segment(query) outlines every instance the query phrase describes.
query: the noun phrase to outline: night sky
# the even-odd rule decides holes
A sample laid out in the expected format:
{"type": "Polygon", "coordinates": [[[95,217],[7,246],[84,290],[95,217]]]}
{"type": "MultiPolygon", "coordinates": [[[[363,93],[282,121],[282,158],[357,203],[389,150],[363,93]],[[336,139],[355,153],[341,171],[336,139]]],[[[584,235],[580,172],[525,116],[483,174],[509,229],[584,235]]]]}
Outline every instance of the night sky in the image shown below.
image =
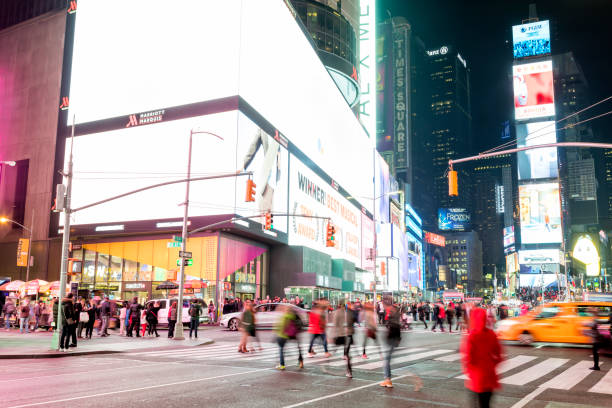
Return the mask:
{"type": "MultiPolygon", "coordinates": [[[[472,112],[475,150],[480,151],[500,144],[500,127],[504,120],[512,119],[512,85],[511,76],[512,54],[512,25],[521,24],[529,15],[529,3],[536,3],[539,20],[551,19],[551,46],[553,54],[573,51],[577,62],[581,65],[590,88],[590,101],[595,102],[612,95],[611,69],[612,65],[612,0],[561,0],[547,1],[508,0],[500,1],[442,0],[377,0],[377,18],[382,21],[388,17],[388,11],[394,16],[403,16],[410,22],[413,30],[425,43],[428,48],[435,48],[445,44],[454,45],[466,60],[470,69],[472,112]]],[[[593,122],[596,138],[602,141],[611,141],[612,115],[593,122]]],[[[611,100],[584,118],[612,110],[611,100]]]]}

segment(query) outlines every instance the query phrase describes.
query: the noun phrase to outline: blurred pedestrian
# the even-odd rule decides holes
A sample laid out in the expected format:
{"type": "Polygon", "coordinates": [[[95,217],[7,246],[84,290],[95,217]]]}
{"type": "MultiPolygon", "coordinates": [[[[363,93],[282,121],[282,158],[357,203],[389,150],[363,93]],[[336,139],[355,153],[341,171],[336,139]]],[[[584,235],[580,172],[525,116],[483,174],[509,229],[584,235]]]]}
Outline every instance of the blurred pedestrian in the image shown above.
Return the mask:
{"type": "MultiPolygon", "coordinates": [[[[598,320],[598,308],[591,308],[589,313],[593,316],[593,320],[588,323],[591,329],[589,335],[591,338],[592,345],[593,365],[594,366],[589,369],[598,371],[600,370],[599,363],[599,350],[606,347],[606,339],[601,332],[600,323],[598,320]]],[[[610,333],[612,336],[612,311],[607,322],[610,328],[610,333]]]]}
{"type": "Polygon", "coordinates": [[[172,303],[169,309],[168,314],[168,338],[173,338],[174,336],[174,332],[177,319],[177,301],[172,301],[172,303]]]}
{"type": "MultiPolygon", "coordinates": [[[[401,341],[401,320],[399,308],[392,304],[387,304],[385,307],[385,316],[384,321],[387,328],[387,348],[384,363],[384,381],[380,383],[380,386],[390,388],[394,387],[391,380],[391,360],[393,352],[399,345],[401,341]]],[[[415,391],[419,391],[422,387],[422,382],[419,376],[414,375],[413,378],[415,391]]]]}
{"type": "Polygon", "coordinates": [[[79,320],[77,326],[77,339],[82,338],[82,334],[83,330],[87,325],[89,321],[89,317],[88,308],[85,299],[81,297],[78,303],[78,310],[76,307],[74,312],[79,314],[79,320]]]}
{"type": "Polygon", "coordinates": [[[209,320],[210,324],[215,324],[216,321],[215,316],[216,309],[212,299],[211,299],[208,305],[208,310],[209,320]]]}
{"type": "Polygon", "coordinates": [[[42,300],[40,300],[35,304],[34,309],[34,326],[33,330],[34,332],[38,329],[40,322],[41,324],[41,319],[43,308],[43,304],[44,304],[42,300]]]}
{"type": "MultiPolygon", "coordinates": [[[[243,311],[240,323],[240,329],[242,332],[242,336],[238,351],[242,353],[246,353],[249,351],[247,346],[248,346],[249,337],[253,337],[257,341],[260,351],[262,350],[261,345],[259,345],[259,341],[257,340],[256,327],[256,317],[254,308],[251,300],[246,300],[244,304],[244,311],[243,311]]],[[[252,347],[250,351],[254,352],[256,350],[252,347]]]]}
{"type": "Polygon", "coordinates": [[[348,378],[352,378],[352,368],[351,363],[350,348],[353,343],[354,325],[354,315],[352,309],[352,304],[349,302],[345,307],[343,299],[341,300],[333,316],[335,332],[335,342],[336,346],[344,345],[344,353],[343,358],[347,361],[346,375],[348,378]]]}
{"type": "Polygon", "coordinates": [[[155,302],[153,303],[149,303],[149,307],[147,311],[146,317],[148,326],[148,335],[152,337],[154,333],[156,337],[160,337],[157,331],[158,319],[158,315],[160,308],[159,302],[155,302]]]}
{"type": "Polygon", "coordinates": [[[110,302],[107,296],[104,296],[103,300],[100,306],[100,315],[101,325],[99,333],[101,337],[105,337],[109,335],[108,330],[109,322],[111,314],[111,307],[110,302]]]}
{"type": "Polygon", "coordinates": [[[144,306],[140,313],[141,330],[142,334],[141,334],[143,337],[148,336],[147,331],[147,309],[145,309],[144,306]]]}
{"type": "Polygon", "coordinates": [[[368,339],[372,339],[376,345],[377,341],[377,328],[376,317],[373,304],[366,303],[363,308],[364,313],[362,319],[365,325],[365,332],[363,342],[363,349],[362,358],[367,359],[368,357],[366,352],[366,348],[368,339]]]}
{"type": "Polygon", "coordinates": [[[481,308],[475,308],[471,310],[470,321],[470,325],[467,336],[464,336],[460,347],[462,356],[463,371],[468,377],[464,384],[472,393],[473,406],[481,408],[489,408],[493,391],[500,387],[496,370],[496,366],[500,364],[502,360],[502,353],[501,346],[494,332],[487,327],[487,311],[481,308]]]}
{"type": "Polygon", "coordinates": [[[127,302],[124,301],[121,305],[120,308],[119,318],[120,326],[120,336],[125,336],[127,332],[126,323],[127,302]]]}
{"type": "Polygon", "coordinates": [[[418,305],[417,309],[418,317],[420,321],[424,324],[426,330],[428,329],[427,322],[426,324],[425,317],[426,311],[425,304],[422,302],[418,305]]]}
{"type": "Polygon", "coordinates": [[[455,307],[453,302],[451,300],[448,305],[446,311],[446,316],[447,322],[449,326],[449,333],[452,333],[452,329],[453,321],[455,313],[455,307]]]}
{"type": "Polygon", "coordinates": [[[143,307],[138,302],[138,298],[134,297],[131,304],[129,308],[130,314],[130,319],[131,319],[128,331],[127,337],[132,337],[132,333],[135,328],[136,337],[140,337],[139,331],[140,325],[140,319],[141,311],[143,307]]]}
{"type": "Polygon", "coordinates": [[[93,330],[95,323],[97,312],[97,306],[95,302],[96,301],[90,300],[89,303],[87,310],[88,316],[88,321],[85,327],[85,332],[86,330],[85,337],[87,339],[91,339],[93,332],[93,330]]]}
{"type": "Polygon", "coordinates": [[[309,327],[308,331],[311,336],[308,352],[308,357],[314,357],[315,353],[313,349],[314,341],[320,337],[325,353],[326,358],[332,356],[328,351],[326,332],[327,322],[327,308],[323,300],[320,300],[314,304],[309,316],[309,327]]]}
{"type": "Polygon", "coordinates": [[[279,346],[279,365],[275,366],[277,370],[285,370],[284,347],[291,340],[296,340],[296,343],[298,351],[298,366],[300,369],[304,367],[303,358],[299,342],[298,336],[302,326],[302,321],[291,306],[287,305],[278,305],[277,309],[281,314],[281,316],[277,323],[275,331],[277,338],[277,342],[279,346]]]}

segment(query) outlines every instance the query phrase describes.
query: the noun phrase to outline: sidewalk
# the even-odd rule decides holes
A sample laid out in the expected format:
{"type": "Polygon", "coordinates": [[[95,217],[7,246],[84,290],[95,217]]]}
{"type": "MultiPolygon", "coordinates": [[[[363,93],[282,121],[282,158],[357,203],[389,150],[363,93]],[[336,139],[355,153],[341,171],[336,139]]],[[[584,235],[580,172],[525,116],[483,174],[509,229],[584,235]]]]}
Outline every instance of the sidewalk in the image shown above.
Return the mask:
{"type": "MultiPolygon", "coordinates": [[[[160,330],[160,337],[144,337],[140,338],[120,336],[118,331],[109,330],[110,337],[100,337],[95,334],[95,329],[91,340],[78,339],[78,347],[71,348],[69,352],[60,352],[51,349],[53,332],[38,332],[26,334],[20,334],[18,329],[12,329],[7,332],[3,327],[0,331],[0,359],[21,359],[65,357],[79,355],[104,354],[139,351],[171,350],[212,344],[214,340],[204,337],[191,340],[188,337],[189,330],[185,331],[186,340],[179,340],[167,339],[167,330],[160,330]]],[[[207,327],[200,327],[198,330],[199,334],[205,334],[207,327]]]]}

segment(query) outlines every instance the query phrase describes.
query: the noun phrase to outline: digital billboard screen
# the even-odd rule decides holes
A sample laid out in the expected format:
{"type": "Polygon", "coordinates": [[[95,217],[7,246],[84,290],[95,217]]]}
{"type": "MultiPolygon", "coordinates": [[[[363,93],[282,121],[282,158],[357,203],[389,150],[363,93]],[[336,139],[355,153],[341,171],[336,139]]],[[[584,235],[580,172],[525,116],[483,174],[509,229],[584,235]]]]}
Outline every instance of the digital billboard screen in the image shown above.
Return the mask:
{"type": "Polygon", "coordinates": [[[552,60],[513,66],[513,84],[514,94],[515,120],[523,120],[535,118],[553,116],[555,115],[554,98],[554,88],[552,66],[552,60]]]}
{"type": "Polygon", "coordinates": [[[527,265],[528,264],[559,264],[561,259],[559,250],[551,249],[543,249],[539,250],[525,250],[519,251],[519,263],[527,265]]]}
{"type": "Polygon", "coordinates": [[[438,211],[438,229],[444,231],[466,231],[470,229],[471,216],[466,208],[440,208],[438,211]]]}
{"type": "MultiPolygon", "coordinates": [[[[165,181],[185,179],[190,130],[198,128],[205,129],[221,138],[206,134],[193,135],[191,177],[238,172],[242,170],[253,171],[253,179],[256,184],[255,202],[245,202],[246,177],[240,177],[191,182],[189,215],[193,217],[220,214],[254,215],[267,211],[283,213],[287,210],[288,151],[246,116],[238,111],[227,112],[158,123],[152,125],[128,127],[75,137],[73,146],[74,174],[72,193],[72,207],[75,208],[127,192],[165,181]]],[[[185,184],[178,183],[145,191],[73,213],[72,225],[80,225],[183,218],[184,208],[178,205],[184,200],[185,184]]],[[[286,233],[287,223],[284,217],[276,219],[273,228],[286,233]]],[[[68,139],[65,160],[68,160],[70,139],[68,139]]]]}
{"type": "Polygon", "coordinates": [[[521,232],[521,238],[522,244],[559,243],[562,241],[561,215],[560,206],[559,187],[558,183],[543,183],[541,184],[531,184],[519,185],[519,197],[521,232]]]}
{"type": "MultiPolygon", "coordinates": [[[[517,152],[518,168],[518,175],[520,180],[547,178],[556,178],[558,175],[557,150],[556,146],[543,148],[525,150],[517,152]]],[[[517,139],[517,147],[525,147],[553,143],[557,143],[555,121],[545,121],[543,122],[536,122],[516,125],[517,139]]]]}
{"type": "Polygon", "coordinates": [[[549,20],[545,20],[526,24],[517,25],[512,27],[513,39],[513,53],[515,59],[551,53],[549,20]]]}

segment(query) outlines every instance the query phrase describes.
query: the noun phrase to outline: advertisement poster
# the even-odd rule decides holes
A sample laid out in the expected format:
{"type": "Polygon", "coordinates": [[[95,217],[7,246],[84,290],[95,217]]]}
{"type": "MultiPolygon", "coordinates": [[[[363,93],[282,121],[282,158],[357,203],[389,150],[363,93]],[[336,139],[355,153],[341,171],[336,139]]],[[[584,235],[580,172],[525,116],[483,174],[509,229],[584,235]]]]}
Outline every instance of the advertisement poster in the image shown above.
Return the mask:
{"type": "Polygon", "coordinates": [[[515,59],[532,56],[551,53],[550,40],[550,34],[549,21],[547,20],[513,26],[512,30],[513,36],[513,54],[515,59]]]}
{"type": "Polygon", "coordinates": [[[375,172],[375,193],[374,197],[378,198],[375,202],[376,213],[375,216],[377,222],[388,223],[390,210],[389,203],[388,194],[390,191],[390,174],[389,167],[387,163],[377,151],[375,154],[375,163],[376,167],[375,172]]]}
{"type": "MultiPolygon", "coordinates": [[[[73,208],[158,183],[184,179],[186,174],[186,161],[188,154],[190,129],[201,128],[213,134],[195,134],[193,138],[191,171],[194,178],[214,174],[235,173],[239,170],[253,171],[253,179],[256,184],[255,202],[245,202],[247,177],[234,177],[191,182],[189,217],[225,214],[253,215],[265,211],[283,213],[287,211],[288,151],[243,114],[234,111],[184,119],[132,127],[75,137],[74,142],[74,173],[72,203],[73,208]]],[[[76,225],[183,218],[183,207],[178,205],[184,200],[185,184],[178,183],[145,191],[74,213],[72,223],[76,225]]],[[[287,220],[279,217],[273,226],[276,230],[287,232],[287,220]]],[[[66,148],[66,161],[70,151],[66,148]]]]}
{"type": "Polygon", "coordinates": [[[335,247],[326,247],[326,228],[328,221],[320,218],[289,217],[289,245],[302,245],[326,253],[335,258],[342,258],[352,262],[357,266],[361,268],[362,247],[361,240],[362,234],[361,219],[362,213],[351,203],[343,197],[330,185],[324,181],[293,155],[291,159],[290,190],[290,204],[289,213],[299,214],[322,217],[329,217],[336,230],[335,237],[335,247]]]}
{"type": "Polygon", "coordinates": [[[513,66],[513,84],[514,94],[515,120],[522,120],[541,117],[555,116],[554,97],[554,89],[552,67],[552,60],[547,61],[513,66]]]}
{"type": "MultiPolygon", "coordinates": [[[[556,178],[558,174],[557,151],[556,147],[543,148],[520,151],[517,154],[519,180],[535,179],[542,178],[556,178]]],[[[523,124],[516,125],[517,139],[517,147],[525,147],[552,143],[556,143],[556,130],[554,121],[547,121],[523,124]]]]}
{"type": "Polygon", "coordinates": [[[515,243],[514,226],[509,226],[511,227],[505,227],[503,231],[503,244],[505,249],[507,248],[514,247],[515,243]]]}
{"type": "Polygon", "coordinates": [[[519,262],[521,265],[534,264],[560,264],[560,259],[561,254],[559,250],[553,249],[543,249],[541,250],[525,250],[519,251],[519,262]]]}
{"type": "Polygon", "coordinates": [[[541,184],[528,184],[519,186],[519,195],[521,234],[522,244],[555,243],[560,243],[562,239],[561,219],[559,189],[558,183],[545,183],[541,184]]]}
{"type": "Polygon", "coordinates": [[[471,217],[467,210],[463,208],[442,208],[438,210],[438,228],[443,231],[467,231],[470,229],[470,225],[471,217]]]}

